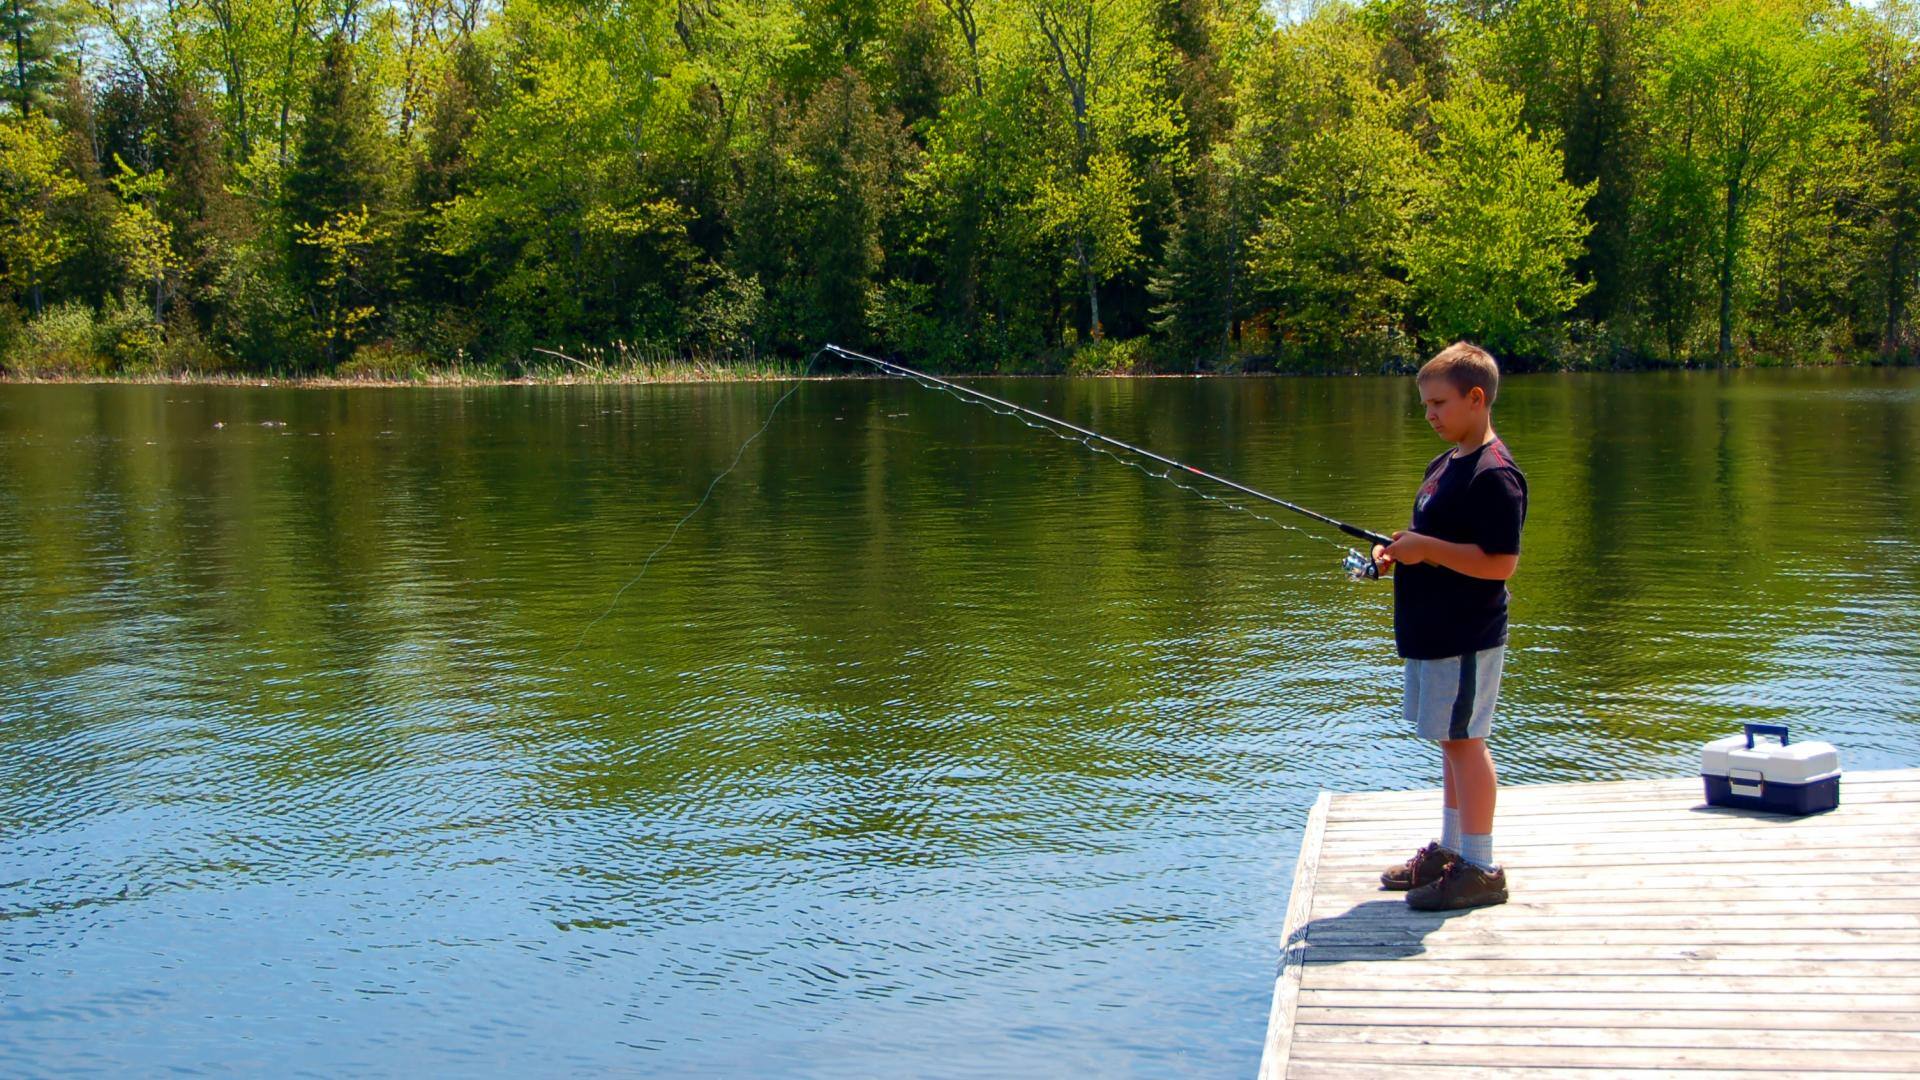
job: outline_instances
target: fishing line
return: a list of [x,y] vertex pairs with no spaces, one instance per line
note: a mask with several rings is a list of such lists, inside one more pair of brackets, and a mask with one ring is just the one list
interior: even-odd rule
[[728,467],[714,477],[699,502],[673,526],[668,535],[648,556],[637,574],[616,592],[605,610],[584,628],[574,645],[559,658],[565,660],[584,643],[588,633],[612,612],[625,592],[641,580],[654,560],[672,541],[683,526],[704,507],[717,486],[742,460],[747,448],[768,430],[781,405],[799,389],[819,358],[827,350],[823,349],[815,353],[794,383],[773,405],[761,427],[743,442]]
[[[1392,544],[1392,538],[1354,526],[1231,480],[989,394],[900,365],[829,344],[815,352],[794,383],[773,405],[762,425],[740,445],[731,463],[711,481],[699,502],[678,521],[644,561],[639,571],[614,594],[607,607],[583,629],[577,641],[560,659],[566,659],[582,645],[590,632],[614,610],[623,595],[642,579],[657,556],[670,544],[682,527],[706,505],[718,484],[738,466],[749,446],[768,430],[781,406],[799,389],[822,355],[830,352],[904,377],[928,389],[940,390],[964,403],[981,407],[1064,441],[1076,443],[1197,496],[1272,525],[1339,548],[1345,547],[1334,540],[1185,482],[1176,471],[1206,479],[1328,525],[1354,538],[1383,545]],[[1378,568],[1370,556],[1347,548],[1343,569],[1356,579],[1377,577]],[[1165,471],[1155,472],[1135,458],[1145,458],[1166,465]],[[1133,457],[1114,452],[1109,446],[1117,447]]]
[[1076,444],[1108,457],[1153,479],[1163,480],[1198,497],[1315,541],[1329,544],[1337,548],[1343,546],[1324,536],[1263,513],[1239,503],[1183,482],[1171,469],[1155,472],[1139,461],[1116,453],[1088,437],[1077,437],[1052,426],[1034,423],[1015,410],[999,408],[978,398],[968,397],[936,382],[922,380],[902,369],[903,376],[927,389],[945,393],[968,405],[983,408],[999,416],[1010,418],[1033,430],[1042,432],[1062,441]]
[[[1193,494],[1255,518],[1345,550],[1343,569],[1354,579],[1378,578],[1378,566],[1369,555],[1348,548],[1329,538],[1259,512],[1237,502],[1183,482],[1174,470],[1208,480],[1322,523],[1370,544],[1391,545],[1392,538],[1336,519],[1221,476],[986,393],[897,364],[829,344],[821,350],[870,364],[892,374],[902,375],[926,387],[941,390],[968,404],[980,405],[997,414],[1017,419],[1028,427],[1100,452],[1153,478],[1165,480]],[[1166,466],[1166,472],[1156,472],[1097,443],[1103,443]],[[1043,422],[1034,424],[1028,416]]]

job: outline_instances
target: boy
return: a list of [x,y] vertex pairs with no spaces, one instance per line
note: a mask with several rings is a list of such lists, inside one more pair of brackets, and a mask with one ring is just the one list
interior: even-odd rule
[[1498,392],[1498,366],[1487,351],[1463,341],[1444,349],[1423,366],[1416,377],[1429,425],[1454,447],[1429,462],[1408,530],[1394,532],[1393,544],[1372,548],[1376,563],[1394,576],[1396,644],[1405,662],[1404,715],[1421,737],[1438,741],[1443,752],[1444,811],[1442,837],[1381,876],[1384,888],[1407,891],[1407,905],[1418,910],[1450,910],[1504,903],[1508,897],[1504,872],[1493,860],[1492,837],[1497,777],[1487,746],[1507,639],[1507,580],[1516,570],[1527,503],[1527,483],[1492,427],[1490,411]]

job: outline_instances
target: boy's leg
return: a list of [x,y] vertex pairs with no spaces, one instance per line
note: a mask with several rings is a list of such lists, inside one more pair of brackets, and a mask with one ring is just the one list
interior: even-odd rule
[[1503,903],[1508,899],[1505,874],[1492,859],[1492,828],[1498,779],[1485,740],[1490,735],[1505,648],[1497,646],[1480,652],[1424,663],[1418,714],[1420,736],[1441,743],[1447,786],[1457,813],[1461,837],[1460,858],[1449,864],[1440,879],[1408,891],[1408,906],[1417,910],[1449,910]]
[[1461,819],[1455,779],[1451,756],[1445,753],[1443,744],[1443,825],[1440,843],[1444,848],[1457,853],[1461,848]]
[[[1441,841],[1425,845],[1403,864],[1390,867],[1381,874],[1382,887],[1398,891],[1410,890],[1438,879],[1458,852],[1459,835],[1457,811],[1453,810],[1451,774],[1443,754],[1443,785],[1445,790]],[[1430,662],[1410,659],[1404,664],[1403,715],[1406,722],[1418,730],[1426,698],[1430,695],[1428,684],[1434,680]]]
[[1497,794],[1497,773],[1484,738],[1445,740],[1441,745],[1452,774],[1462,836],[1462,846],[1458,849],[1463,857],[1484,869],[1492,870],[1495,865],[1492,856],[1492,832]]

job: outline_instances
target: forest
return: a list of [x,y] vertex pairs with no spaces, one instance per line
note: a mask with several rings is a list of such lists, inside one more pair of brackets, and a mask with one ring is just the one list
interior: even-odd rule
[[1519,370],[1913,361],[1920,348],[1920,11],[1911,0],[1374,0],[1275,7],[1252,0],[0,0],[8,56],[0,104],[0,368],[15,378],[239,373],[408,379],[438,373],[790,372],[828,340],[949,372],[1403,372],[1446,341],[1472,338]]

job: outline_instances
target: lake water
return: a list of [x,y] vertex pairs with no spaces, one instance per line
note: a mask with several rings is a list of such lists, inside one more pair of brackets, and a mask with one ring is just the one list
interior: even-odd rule
[[[1388,586],[1345,581],[1338,545],[1225,508],[1085,449],[904,381],[805,383],[638,581],[643,563],[760,426],[785,385],[357,390],[0,386],[0,1073],[621,1073],[802,1076],[1251,1075],[1259,1057],[1295,845],[1316,791],[1437,786],[1438,754],[1401,728]],[[1836,743],[1853,770],[1920,765],[1920,370],[1513,378],[1496,416],[1533,489],[1494,750],[1506,783],[1691,775],[1700,743],[1760,719]],[[1380,530],[1404,525],[1422,464],[1438,450],[1407,379],[985,381],[990,390]]]

